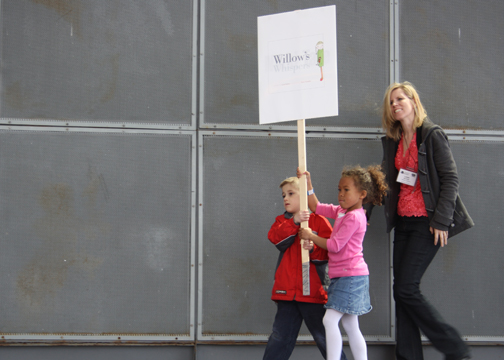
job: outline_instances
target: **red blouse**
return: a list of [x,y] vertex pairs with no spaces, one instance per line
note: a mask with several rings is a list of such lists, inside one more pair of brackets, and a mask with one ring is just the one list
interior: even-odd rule
[[[417,180],[414,186],[412,186],[401,183],[397,211],[399,216],[406,216],[413,217],[428,216],[420,186],[420,182],[417,176]],[[416,142],[416,132],[411,141],[409,148],[403,156],[404,150],[403,142],[404,134],[401,137],[395,159],[395,165],[398,170],[404,169],[418,173],[418,150]]]

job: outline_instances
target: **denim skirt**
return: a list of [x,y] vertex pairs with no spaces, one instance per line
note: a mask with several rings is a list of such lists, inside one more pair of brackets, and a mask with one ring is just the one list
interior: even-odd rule
[[354,315],[362,315],[371,311],[372,307],[370,304],[369,287],[369,278],[368,274],[363,276],[354,276],[335,278],[332,279],[328,290],[328,300],[325,306],[326,309],[333,309],[343,313]]

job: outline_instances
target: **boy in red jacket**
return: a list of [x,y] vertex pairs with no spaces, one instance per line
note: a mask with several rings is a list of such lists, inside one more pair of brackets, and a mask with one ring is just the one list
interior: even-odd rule
[[[326,359],[326,349],[325,330],[322,320],[325,313],[324,305],[327,300],[327,294],[324,287],[329,281],[326,270],[328,258],[327,250],[314,245],[313,242],[303,241],[303,246],[298,235],[300,224],[299,214],[300,210],[299,181],[297,177],[292,177],[283,181],[280,185],[284,201],[285,213],[277,217],[268,234],[268,238],[277,248],[280,252],[275,275],[275,280],[272,292],[272,298],[277,304],[277,311],[273,326],[273,331],[269,338],[263,359],[268,360],[274,359],[278,360],[289,359],[295,345],[303,319],[313,337],[322,355]],[[309,228],[323,238],[329,238],[333,229],[328,220],[321,216],[311,213],[309,220]],[[301,252],[301,246],[310,251],[310,295],[303,296]],[[346,356],[342,352],[342,360],[346,360]]]

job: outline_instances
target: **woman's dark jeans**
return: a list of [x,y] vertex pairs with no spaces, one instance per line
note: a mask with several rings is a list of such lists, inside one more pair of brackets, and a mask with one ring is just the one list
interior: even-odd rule
[[456,329],[446,323],[437,311],[420,292],[420,280],[439,249],[440,244],[434,245],[434,238],[429,229],[429,222],[427,217],[401,217],[395,229],[393,260],[394,283],[393,288],[396,307],[396,355],[398,360],[423,360],[423,355],[420,330],[428,338],[437,349],[445,355],[447,360],[459,360],[469,355],[469,351]]
[[[322,321],[325,313],[324,304],[318,304],[292,301],[277,301],[277,311],[273,326],[273,331],[268,340],[263,360],[288,360],[295,346],[296,342],[303,319],[306,325],[313,337],[324,359],[326,358],[326,346],[325,329]],[[342,352],[341,360],[347,360],[346,355]]]

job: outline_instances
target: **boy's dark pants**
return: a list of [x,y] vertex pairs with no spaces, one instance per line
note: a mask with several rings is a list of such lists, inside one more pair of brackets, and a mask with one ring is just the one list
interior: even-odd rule
[[[326,356],[326,348],[325,329],[323,325],[323,319],[325,312],[323,304],[319,304],[291,301],[277,301],[277,311],[273,326],[273,331],[269,338],[264,355],[263,360],[287,360],[293,351],[303,320],[314,339],[325,360]],[[348,360],[343,352],[341,360]]]

